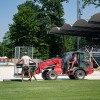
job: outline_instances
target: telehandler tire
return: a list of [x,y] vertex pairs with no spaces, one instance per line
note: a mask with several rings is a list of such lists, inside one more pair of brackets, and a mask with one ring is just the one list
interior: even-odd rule
[[48,80],[47,75],[47,74],[49,70],[44,70],[42,73],[42,77],[44,80]]
[[86,75],[84,70],[80,69],[76,70],[74,74],[75,78],[76,79],[80,80],[85,78]]
[[68,75],[70,79],[75,79],[75,76],[73,75]]
[[50,80],[56,80],[57,78],[57,73],[53,70],[51,70],[47,72],[47,79]]

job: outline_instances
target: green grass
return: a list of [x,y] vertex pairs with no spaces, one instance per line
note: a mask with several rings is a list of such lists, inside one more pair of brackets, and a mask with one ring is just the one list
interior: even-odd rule
[[28,82],[30,81],[20,82],[0,82],[0,100],[100,100],[100,81],[98,80],[54,80],[52,81],[48,80],[50,81],[36,81]]

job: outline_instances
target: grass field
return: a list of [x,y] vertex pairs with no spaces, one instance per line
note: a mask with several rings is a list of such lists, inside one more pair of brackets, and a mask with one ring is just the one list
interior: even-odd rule
[[36,81],[28,82],[30,81],[18,82],[14,82],[16,81],[10,82],[0,82],[0,100],[100,100],[100,80],[54,80],[50,81],[51,80],[47,81]]

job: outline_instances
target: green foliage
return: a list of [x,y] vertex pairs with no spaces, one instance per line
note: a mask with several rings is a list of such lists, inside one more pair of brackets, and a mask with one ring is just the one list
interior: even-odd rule
[[3,41],[4,42],[0,43],[0,48],[1,48],[0,52],[0,56],[6,56],[10,58],[14,57],[13,53],[14,55],[14,50],[13,43],[10,41],[9,36],[10,38],[10,34],[9,30],[6,34],[5,32],[5,35],[3,39]]
[[83,8],[87,5],[93,4],[94,5],[96,6],[94,7],[99,7],[100,5],[100,0],[82,0],[83,2]]
[[[10,39],[14,41],[15,43],[15,45],[19,45],[20,43],[20,46],[25,45],[33,45],[35,41],[36,43],[37,41],[37,37],[36,39],[35,35],[40,29],[39,27],[40,23],[36,20],[34,19],[36,19],[36,15],[38,13],[35,12],[38,11],[39,9],[40,8],[36,6],[29,2],[25,2],[27,3],[18,6],[18,13],[14,15],[13,21],[15,22],[11,25],[10,26],[10,33],[11,31]],[[33,13],[36,13],[36,14],[35,14]]]
[[65,42],[64,40],[65,46],[66,49],[64,50],[68,52],[69,51],[75,51],[77,47],[76,46],[76,40],[77,42],[76,37],[70,36],[65,36]]
[[[63,53],[63,52],[72,51],[76,50],[76,37],[74,37],[66,35],[53,35],[48,34],[51,28],[57,26],[61,27],[64,23],[64,18],[63,20],[64,13],[63,9],[62,2],[67,2],[67,4],[69,0],[27,0],[26,2],[20,5],[18,5],[18,13],[16,13],[13,17],[13,24],[10,24],[9,27],[9,32],[6,33],[4,39],[3,43],[0,44],[1,49],[0,54],[0,56],[3,56],[14,57],[14,47],[17,46],[34,46],[34,57],[45,59],[49,58],[54,57]],[[89,4],[92,4],[99,8],[100,4],[100,0],[82,0],[83,2],[83,7],[84,7]],[[81,38],[81,41],[80,46],[85,46],[88,40],[85,38]]]
[[[73,50],[75,50],[75,42],[76,40],[71,37],[67,36],[64,36],[64,39],[63,36],[52,35],[48,34],[51,28],[55,26],[61,26],[64,24],[64,20],[63,17],[64,13],[63,9],[62,2],[68,2],[68,0],[33,0],[31,1],[27,1],[24,3],[20,5],[18,5],[18,13],[16,13],[13,17],[13,24],[10,24],[9,27],[9,37],[6,37],[6,41],[3,42],[5,42],[9,41],[9,42],[6,46],[11,48],[11,46],[15,47],[16,46],[32,46],[35,48],[34,53],[34,57],[45,59],[53,57],[62,53],[63,52]],[[14,50],[9,50],[11,51],[7,54],[9,55],[10,52]],[[7,53],[9,51],[8,49]]]
[[88,43],[88,41],[86,37],[81,37],[80,44],[81,48],[86,46]]

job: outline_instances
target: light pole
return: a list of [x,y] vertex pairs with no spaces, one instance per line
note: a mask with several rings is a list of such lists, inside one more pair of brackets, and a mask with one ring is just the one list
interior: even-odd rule
[[[81,19],[81,9],[80,0],[77,0],[77,20]],[[77,40],[77,50],[79,50],[80,46],[80,37],[78,35]]]

